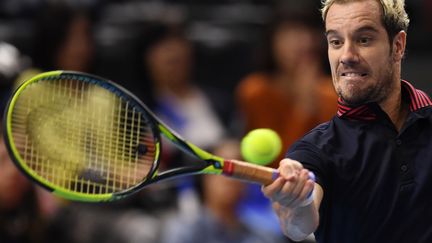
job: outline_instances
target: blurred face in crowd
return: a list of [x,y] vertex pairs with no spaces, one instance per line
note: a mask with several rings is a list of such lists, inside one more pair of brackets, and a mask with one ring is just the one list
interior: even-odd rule
[[11,160],[7,152],[3,139],[1,137],[0,142],[0,210],[6,210],[11,209],[18,206],[23,199],[25,195],[30,189],[30,184],[28,180],[21,174]]
[[93,57],[93,53],[94,49],[93,42],[91,34],[91,23],[86,17],[82,16],[77,16],[72,22],[67,33],[64,43],[59,47],[59,52],[57,57],[57,61],[59,68],[67,70],[83,71],[87,71],[89,67]]
[[274,34],[273,41],[273,56],[275,57],[275,61],[278,68],[284,70],[291,71],[298,65],[300,65],[307,61],[317,59],[319,44],[317,41],[316,32],[308,27],[297,24],[284,23],[279,26]]
[[186,83],[189,82],[192,58],[192,50],[190,44],[185,40],[175,37],[169,37],[154,45],[146,58],[146,62],[149,67],[151,77],[155,80],[156,84],[160,86],[177,87]]
[[325,23],[328,46],[328,53],[334,85],[337,93],[346,102],[353,105],[362,104],[369,102],[381,102],[385,101],[389,94],[396,89],[400,73],[400,62],[403,56],[405,45],[406,32],[400,32],[391,42],[382,21],[382,8],[377,0],[366,0],[364,1],[356,1],[342,4],[336,3],[331,6],[328,11]]

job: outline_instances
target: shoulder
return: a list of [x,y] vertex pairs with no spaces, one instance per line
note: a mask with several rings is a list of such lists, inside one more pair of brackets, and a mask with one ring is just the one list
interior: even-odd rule
[[315,162],[333,161],[335,157],[343,150],[350,146],[349,140],[358,140],[352,137],[354,134],[344,120],[334,116],[330,121],[320,124],[307,133],[290,147],[286,155],[288,157],[300,161],[314,160]]
[[292,145],[287,152],[286,157],[300,161],[311,160],[318,161],[322,161],[325,156],[326,151],[330,149],[326,148],[331,145],[336,133],[335,118],[327,122],[321,124],[316,127],[306,134]]
[[318,146],[321,144],[327,144],[331,139],[337,132],[337,128],[336,124],[338,118],[334,117],[334,118],[328,121],[317,126],[303,136],[304,137],[298,141],[300,142],[307,143],[313,145]]
[[244,77],[240,82],[240,85],[249,84],[260,84],[267,83],[271,78],[270,74],[263,72],[253,72]]
[[414,112],[417,115],[421,117],[428,117],[430,121],[431,119],[432,121],[432,106],[429,106],[425,107]]
[[305,143],[310,144],[314,146],[323,151],[324,148],[335,147],[342,147],[346,145],[348,146],[349,141],[354,140],[359,136],[366,134],[375,135],[369,131],[374,127],[374,123],[345,119],[341,118],[336,115],[332,115],[334,116],[327,122],[321,124],[317,126],[303,136],[297,143]]
[[268,74],[260,72],[256,72],[249,75],[242,79],[237,87],[236,91],[239,96],[247,96],[245,97],[256,95],[254,94],[260,93],[264,90],[269,88],[270,87],[269,82],[271,82],[271,78]]
[[304,167],[314,172],[316,177],[316,183],[320,184],[322,188],[325,188],[328,183],[331,173],[329,169],[329,160],[328,156],[329,152],[333,150],[331,141],[335,135],[335,117],[333,119],[325,123],[320,124],[291,146],[286,155],[287,158],[296,160],[302,163]]

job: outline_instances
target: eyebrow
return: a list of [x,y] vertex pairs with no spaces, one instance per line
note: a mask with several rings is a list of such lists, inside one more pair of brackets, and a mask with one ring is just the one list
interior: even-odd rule
[[327,37],[328,35],[333,34],[337,34],[337,31],[333,30],[327,30],[324,35]]
[[[372,26],[368,25],[366,26],[360,27],[359,29],[355,30],[355,33],[368,32],[378,33],[379,32],[377,28],[376,28]],[[331,34],[338,34],[338,31],[330,29],[325,32],[325,35],[326,37]]]

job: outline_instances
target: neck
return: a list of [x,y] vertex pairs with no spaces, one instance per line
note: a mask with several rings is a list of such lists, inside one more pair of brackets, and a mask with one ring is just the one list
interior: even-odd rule
[[398,82],[398,86],[397,84],[394,91],[388,96],[386,100],[380,103],[379,104],[381,108],[385,111],[398,131],[400,131],[408,115],[409,111],[408,105],[402,100],[401,88],[401,84],[402,83]]

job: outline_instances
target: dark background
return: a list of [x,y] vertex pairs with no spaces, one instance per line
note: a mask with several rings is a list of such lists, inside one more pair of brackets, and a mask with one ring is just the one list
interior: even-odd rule
[[[267,0],[173,0],[168,1],[124,0],[62,0],[72,5],[89,7],[94,10],[96,22],[94,34],[96,41],[96,62],[95,73],[116,81],[130,88],[137,81],[136,68],[132,65],[134,52],[132,43],[136,38],[137,31],[143,24],[153,21],[175,22],[184,24],[188,38],[192,40],[196,49],[196,56],[195,81],[200,85],[210,86],[223,92],[231,92],[238,82],[246,75],[255,69],[255,50],[260,47],[260,41],[266,24],[275,9],[285,8],[292,9],[303,9],[314,12],[319,15],[319,0],[287,0],[283,1]],[[410,81],[430,94],[432,93],[432,78],[428,72],[432,67],[432,0],[408,0],[406,4],[411,21],[408,33],[408,45],[406,58],[403,68],[403,78]],[[21,52],[28,55],[33,27],[33,18],[47,0],[0,0],[0,41],[7,41],[18,47]]]

